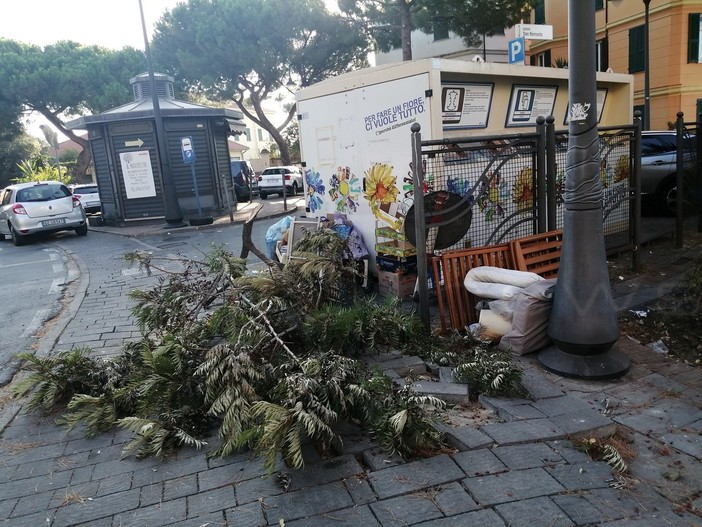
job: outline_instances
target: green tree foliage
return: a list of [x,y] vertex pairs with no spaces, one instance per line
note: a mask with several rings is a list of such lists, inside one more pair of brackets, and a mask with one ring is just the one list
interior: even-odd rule
[[71,176],[67,174],[64,166],[60,167],[51,163],[46,156],[38,155],[29,160],[24,160],[18,165],[21,175],[12,179],[13,182],[20,183],[38,181],[59,181],[68,184],[72,180]]
[[23,161],[27,159],[32,159],[36,157],[40,154],[41,146],[39,141],[35,138],[21,131],[13,133],[2,134],[2,130],[0,130],[0,188],[4,188],[17,178],[21,178],[24,175],[20,167]]
[[185,85],[190,92],[205,94],[212,100],[233,101],[246,116],[269,132],[279,147],[284,165],[290,163],[289,147],[281,133],[295,114],[295,107],[291,106],[284,122],[276,126],[264,113],[262,103],[292,79],[300,86],[307,86],[364,64],[368,44],[363,32],[348,19],[329,13],[321,0],[232,0],[213,2],[206,0],[189,0],[168,11],[157,24],[152,46],[155,62]]
[[438,24],[462,38],[468,47],[472,47],[484,41],[485,37],[497,34],[528,16],[533,0],[339,0],[339,8],[359,23],[365,23],[378,51],[387,51],[401,45],[404,60],[412,60],[411,31],[417,29],[430,34],[434,32]]
[[0,39],[0,76],[3,80],[3,87],[0,91],[0,113],[13,116],[17,121],[22,113],[37,112],[47,119],[53,127],[83,147],[76,165],[76,176],[82,177],[90,162],[90,154],[87,140],[66,129],[64,123],[69,117],[89,113],[98,113],[125,103],[132,99],[128,80],[145,69],[143,53],[130,47],[115,51],[95,46],[86,46],[73,42],[60,42],[43,48],[7,39]]

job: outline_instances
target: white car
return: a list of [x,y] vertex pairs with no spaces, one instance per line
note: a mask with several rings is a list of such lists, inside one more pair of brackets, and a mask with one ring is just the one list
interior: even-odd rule
[[296,195],[299,191],[303,191],[303,176],[302,172],[298,167],[292,166],[277,166],[264,169],[258,179],[258,187],[260,199],[267,199],[269,194],[276,194],[282,196],[283,190],[283,182],[288,195]]
[[66,230],[74,230],[78,236],[85,236],[88,231],[87,218],[79,199],[62,183],[55,181],[44,181],[10,185],[0,192],[0,239],[9,234],[16,246],[22,245],[27,241],[30,235],[42,232],[54,232]]
[[80,201],[86,213],[96,213],[101,211],[101,204],[97,185],[93,184],[79,184],[69,186],[69,188]]

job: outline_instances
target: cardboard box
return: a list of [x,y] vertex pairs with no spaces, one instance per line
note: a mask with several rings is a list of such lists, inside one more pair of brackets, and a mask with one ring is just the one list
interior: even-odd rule
[[379,296],[387,297],[392,296],[397,297],[402,299],[411,297],[414,293],[415,286],[417,278],[417,274],[400,274],[378,270],[378,284],[379,282],[378,292]]

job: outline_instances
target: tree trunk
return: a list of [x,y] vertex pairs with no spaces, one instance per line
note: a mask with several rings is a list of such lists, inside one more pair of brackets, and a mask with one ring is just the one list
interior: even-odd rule
[[411,34],[412,28],[410,8],[410,4],[405,0],[398,0],[397,4],[400,12],[400,23],[401,27],[400,29],[402,48],[403,61],[412,61],[412,55]]
[[80,181],[84,180],[86,172],[90,165],[92,159],[88,140],[75,134],[72,130],[68,130],[63,123],[55,114],[51,112],[45,107],[32,107],[42,115],[63,134],[82,148],[72,172],[72,176],[76,181]]

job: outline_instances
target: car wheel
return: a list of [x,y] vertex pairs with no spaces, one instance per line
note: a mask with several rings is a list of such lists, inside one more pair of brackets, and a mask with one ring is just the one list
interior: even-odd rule
[[[667,216],[675,216],[678,203],[677,183],[675,178],[670,178],[661,185],[657,192],[656,204],[659,212]],[[689,201],[689,195],[685,195],[683,201],[683,208]]]
[[26,241],[25,237],[21,235],[10,225],[10,232],[12,240],[15,246],[20,246],[25,245]]
[[77,236],[86,236],[88,232],[88,226],[87,224],[83,224],[83,225],[76,228],[75,232]]
[[262,200],[266,200],[268,196],[269,195],[265,192],[260,191],[259,195]]

